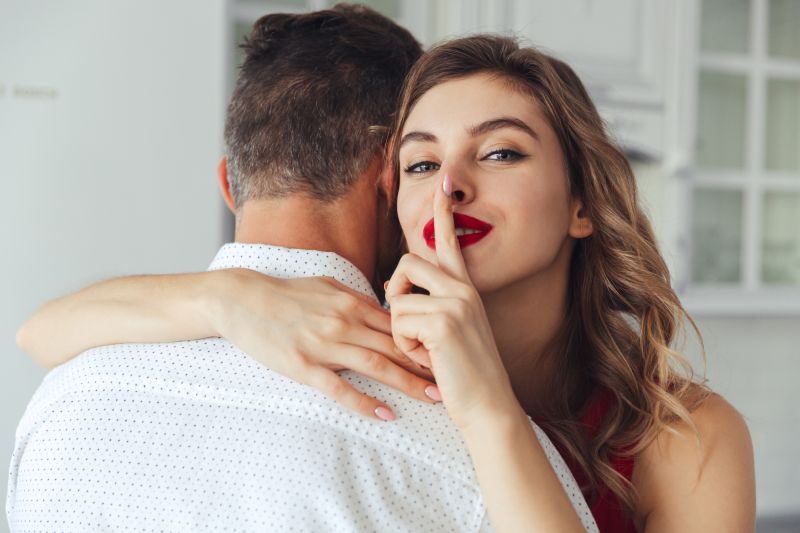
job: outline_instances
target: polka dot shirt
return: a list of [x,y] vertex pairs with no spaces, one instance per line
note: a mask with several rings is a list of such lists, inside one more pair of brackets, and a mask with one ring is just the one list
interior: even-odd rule
[[[213,338],[187,342],[103,346],[86,352],[50,372],[33,397],[17,429],[7,496],[7,517],[12,531],[386,531],[492,531],[466,446],[442,405],[426,404],[350,371],[341,373],[355,387],[392,405],[399,419],[389,423],[362,417],[339,406],[317,391],[272,372],[224,340]],[[329,276],[354,289],[374,297],[368,281],[352,264],[333,253],[246,244],[227,244],[220,250],[210,269],[241,267],[280,277]],[[563,486],[589,531],[597,528],[569,470],[546,436],[536,427],[536,433]]]

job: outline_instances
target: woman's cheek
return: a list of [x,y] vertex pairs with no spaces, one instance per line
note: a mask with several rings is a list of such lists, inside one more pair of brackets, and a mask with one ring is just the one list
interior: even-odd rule
[[410,251],[414,251],[415,247],[412,225],[413,215],[413,202],[410,202],[406,191],[401,184],[397,199],[397,213],[403,235],[405,238]]
[[401,182],[397,200],[397,211],[400,224],[410,252],[420,254],[426,250],[421,231],[431,215],[424,219],[427,213],[432,213],[432,196],[428,199],[421,187],[404,187]]

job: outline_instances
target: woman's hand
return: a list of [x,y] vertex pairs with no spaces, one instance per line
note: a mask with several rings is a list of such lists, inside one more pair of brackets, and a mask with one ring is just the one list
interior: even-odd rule
[[272,278],[251,270],[233,269],[217,271],[221,281],[216,291],[218,303],[211,318],[220,335],[269,368],[289,378],[316,388],[343,405],[365,416],[391,419],[395,416],[377,408],[390,409],[386,404],[358,391],[335,373],[340,370],[350,369],[403,392],[414,398],[431,403],[435,401],[425,391],[437,398],[431,372],[413,362],[398,350],[391,335],[390,316],[376,301],[344,286],[333,279],[324,277],[293,279]]
[[17,344],[41,365],[52,368],[91,348],[107,344],[172,342],[218,336],[225,337],[264,365],[290,378],[317,388],[345,406],[369,417],[378,416],[374,409],[387,405],[357,391],[334,371],[348,368],[386,384],[420,400],[432,401],[425,393],[425,388],[432,387],[430,372],[417,366],[396,350],[391,335],[389,314],[376,302],[328,278],[276,279],[251,270],[233,269],[186,274],[135,276],[105,281],[45,304],[21,327],[17,335]]
[[[398,347],[411,359],[432,369],[444,404],[456,425],[462,429],[471,421],[502,412],[516,411],[520,409],[496,346],[493,334],[480,297],[469,277],[455,232],[451,200],[438,186],[434,200],[434,217],[437,266],[413,254],[403,256],[387,287],[387,298],[391,307],[393,336]],[[412,285],[426,289],[430,295],[411,294]]]

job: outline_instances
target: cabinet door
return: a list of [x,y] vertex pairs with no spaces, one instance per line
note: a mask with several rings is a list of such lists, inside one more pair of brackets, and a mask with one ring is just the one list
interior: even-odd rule
[[565,0],[558,2],[546,0],[512,0],[512,30],[535,45],[549,50],[571,64],[581,76],[597,100],[603,102],[636,102],[646,104],[659,105],[663,100],[665,52],[674,14],[674,3],[650,0]]

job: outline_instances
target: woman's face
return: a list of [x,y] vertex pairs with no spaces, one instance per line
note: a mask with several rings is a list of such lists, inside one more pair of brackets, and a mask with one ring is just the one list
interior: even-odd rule
[[469,275],[479,292],[488,293],[539,276],[544,282],[554,273],[566,274],[575,237],[586,236],[588,220],[577,216],[581,204],[570,196],[566,166],[558,140],[532,97],[512,88],[504,79],[486,74],[478,74],[436,85],[417,102],[406,121],[400,143],[400,183],[397,204],[399,220],[410,252],[436,263],[432,230],[433,200],[436,187],[440,187],[445,173],[453,180],[453,199],[457,233],[466,233],[459,238]]

